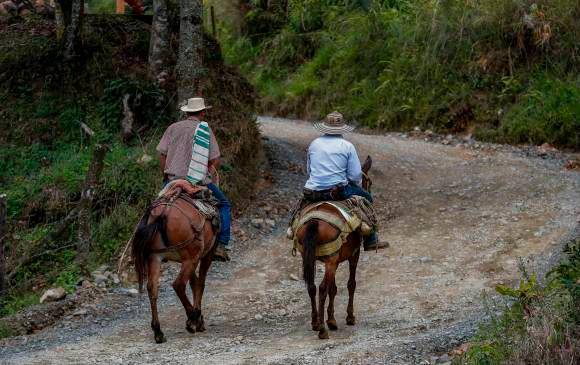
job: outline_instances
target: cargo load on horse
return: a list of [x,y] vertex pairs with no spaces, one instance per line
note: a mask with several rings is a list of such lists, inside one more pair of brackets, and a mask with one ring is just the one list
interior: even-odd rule
[[[288,238],[294,241],[294,255],[296,251],[303,252],[303,248],[299,241],[297,236],[292,232],[297,232],[299,228],[312,219],[318,219],[330,224],[341,232],[335,239],[329,242],[316,246],[316,257],[330,256],[337,253],[348,235],[360,229],[362,236],[369,236],[377,228],[377,221],[373,206],[366,199],[359,196],[353,196],[345,200],[339,201],[325,201],[309,204],[302,208],[298,207],[293,217],[291,226],[288,231]],[[329,210],[334,211],[330,214]]]

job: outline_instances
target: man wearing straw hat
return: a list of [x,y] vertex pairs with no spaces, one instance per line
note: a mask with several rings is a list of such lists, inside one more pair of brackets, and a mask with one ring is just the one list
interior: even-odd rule
[[[308,148],[307,161],[307,169],[309,177],[304,188],[304,197],[306,201],[340,200],[348,199],[354,195],[363,197],[372,203],[373,199],[370,193],[361,188],[362,178],[362,168],[355,148],[352,143],[343,138],[343,134],[354,131],[354,127],[347,125],[341,113],[335,111],[327,115],[323,122],[314,124],[315,128],[324,134],[313,141]],[[379,242],[376,231],[364,239],[364,246],[365,251],[380,249],[388,247],[388,242]]]
[[222,261],[229,261],[229,256],[227,252],[230,248],[231,204],[223,192],[212,180],[212,176],[217,174],[217,170],[220,165],[220,149],[212,130],[204,119],[206,110],[212,107],[206,106],[203,98],[190,98],[180,110],[186,113],[186,119],[171,125],[166,130],[157,147],[160,158],[160,163],[165,185],[172,180],[179,178],[188,180],[193,184],[206,185],[219,202],[218,208],[220,213],[221,229],[217,239],[218,244],[213,258]]

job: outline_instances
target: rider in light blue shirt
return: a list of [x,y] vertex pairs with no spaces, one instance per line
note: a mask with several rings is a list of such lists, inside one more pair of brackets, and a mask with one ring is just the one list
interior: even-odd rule
[[314,140],[311,144],[308,150],[307,163],[307,169],[309,178],[305,185],[306,189],[318,191],[332,188],[336,186],[346,186],[350,181],[360,186],[362,182],[362,174],[361,165],[355,148],[353,144],[342,137],[342,135],[331,135],[327,134]]
[[[327,116],[324,122],[315,124],[315,128],[325,134],[314,140],[308,148],[307,163],[308,179],[305,185],[305,200],[309,196],[316,196],[315,200],[343,200],[355,195],[361,196],[373,203],[372,195],[361,187],[362,179],[362,171],[360,161],[354,145],[342,137],[342,133],[353,131],[354,128],[345,124],[341,113],[333,112]],[[388,242],[379,242],[375,232],[364,240],[364,250],[374,250],[388,247]]]

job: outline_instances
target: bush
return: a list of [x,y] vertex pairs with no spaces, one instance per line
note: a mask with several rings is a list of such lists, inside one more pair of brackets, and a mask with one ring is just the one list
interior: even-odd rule
[[[264,111],[300,117],[317,118],[333,109],[340,109],[349,117],[363,125],[391,130],[405,130],[417,125],[442,132],[458,132],[477,129],[477,135],[491,141],[538,143],[550,142],[561,146],[578,148],[576,107],[571,100],[577,97],[580,50],[575,40],[580,32],[580,6],[575,0],[499,0],[467,2],[458,0],[433,1],[383,1],[370,3],[363,1],[295,0],[289,2],[289,13],[284,27],[252,47],[253,58],[228,58],[252,73],[254,83],[261,94]],[[533,99],[541,93],[543,100]]]
[[500,129],[506,140],[512,143],[527,143],[540,144],[545,142],[572,148],[580,146],[580,87],[580,78],[565,80],[542,78],[534,81],[521,98],[506,115]]
[[503,311],[498,317],[493,310],[487,311],[491,319],[481,325],[467,352],[454,362],[460,364],[535,364],[539,365],[550,364],[576,364],[580,359],[580,318],[579,314],[580,302],[580,240],[566,246],[566,259],[548,274],[548,282],[544,285],[539,285],[534,274],[530,276],[523,270],[523,278],[517,290],[504,286],[498,286],[496,290],[509,300]]

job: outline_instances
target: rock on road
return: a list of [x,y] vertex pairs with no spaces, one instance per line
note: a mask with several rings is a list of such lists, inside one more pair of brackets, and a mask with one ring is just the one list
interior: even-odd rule
[[[302,168],[307,144],[318,135],[308,123],[261,117],[260,123],[272,163],[273,180],[236,224],[238,231],[246,231],[250,240],[237,242],[232,263],[213,265],[206,287],[203,310],[208,331],[192,335],[185,331],[185,314],[169,284],[176,268],[166,270],[160,301],[161,325],[168,339],[167,344],[155,345],[150,327],[148,296],[123,298],[121,310],[89,318],[65,317],[64,321],[33,335],[17,337],[0,341],[0,363],[9,364],[306,364],[362,363],[414,364],[457,346],[471,334],[475,324],[484,315],[481,292],[491,292],[497,283],[508,283],[518,278],[518,257],[529,267],[539,268],[561,249],[561,241],[577,227],[580,202],[580,178],[578,172],[565,171],[558,161],[527,157],[507,149],[472,149],[403,138],[395,134],[381,135],[350,134],[346,137],[355,144],[362,160],[368,154],[373,157],[372,177],[376,206],[381,222],[381,237],[391,243],[390,249],[362,253],[358,271],[355,304],[356,326],[345,326],[348,265],[340,265],[337,281],[336,312],[340,330],[330,333],[331,339],[322,342],[310,328],[310,311],[307,293],[301,280],[300,259],[290,255],[290,243],[284,237],[288,208],[299,195],[305,179]],[[115,304],[105,296],[95,307],[108,308]],[[282,209],[264,208],[261,200]],[[268,229],[263,219],[273,222]]]

